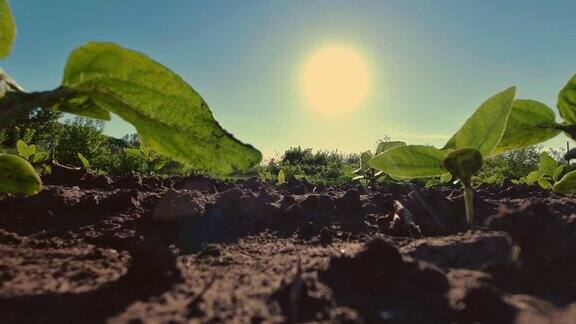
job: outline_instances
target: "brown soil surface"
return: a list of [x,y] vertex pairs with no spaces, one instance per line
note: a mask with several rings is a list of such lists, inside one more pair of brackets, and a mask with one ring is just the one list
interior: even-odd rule
[[203,322],[273,323],[278,322],[419,323],[576,323],[576,198],[557,195],[535,187],[515,186],[479,186],[475,200],[477,224],[465,226],[462,193],[458,188],[427,189],[409,185],[393,184],[374,190],[357,187],[317,187],[301,181],[277,186],[252,179],[228,184],[200,177],[157,179],[127,175],[116,178],[72,173],[47,177],[45,190],[35,197],[0,197],[0,323]]

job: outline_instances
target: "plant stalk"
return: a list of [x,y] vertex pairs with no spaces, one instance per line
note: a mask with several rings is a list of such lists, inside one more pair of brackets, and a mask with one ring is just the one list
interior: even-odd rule
[[472,185],[468,184],[469,185],[464,185],[464,197],[466,216],[466,220],[468,224],[472,223],[474,219],[473,198],[473,194],[474,194]]

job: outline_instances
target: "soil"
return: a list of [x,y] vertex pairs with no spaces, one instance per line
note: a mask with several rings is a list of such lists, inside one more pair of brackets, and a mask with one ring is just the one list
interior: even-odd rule
[[352,186],[315,186],[298,180],[280,186],[251,179],[234,182],[222,182],[200,177],[158,179],[129,174],[113,178],[68,170],[57,170],[45,179],[45,189],[35,197],[0,197],[0,323],[77,322],[87,323],[230,322],[251,323],[312,322],[375,323],[576,323],[576,198],[557,195],[539,188],[506,184],[502,186],[479,185],[475,199],[476,224],[465,225],[462,192],[457,188],[428,189],[406,184],[391,184],[375,189]]

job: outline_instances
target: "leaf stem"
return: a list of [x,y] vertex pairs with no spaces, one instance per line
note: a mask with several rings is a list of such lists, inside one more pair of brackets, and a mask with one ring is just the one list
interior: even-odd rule
[[464,190],[464,198],[466,214],[466,220],[468,224],[472,223],[474,219],[473,198],[474,192],[473,188],[471,184],[465,184],[464,186],[463,184]]

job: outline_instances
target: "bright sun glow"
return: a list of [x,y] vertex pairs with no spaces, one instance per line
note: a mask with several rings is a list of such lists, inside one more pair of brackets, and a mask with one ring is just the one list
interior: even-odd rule
[[340,113],[353,110],[365,99],[367,93],[368,83],[368,70],[364,58],[355,51],[345,47],[327,47],[319,50],[311,55],[305,64],[301,79],[301,83],[304,95],[310,105],[314,108],[320,111],[330,113]]

